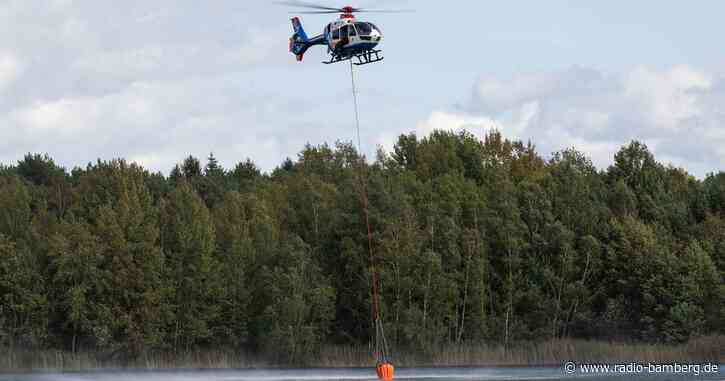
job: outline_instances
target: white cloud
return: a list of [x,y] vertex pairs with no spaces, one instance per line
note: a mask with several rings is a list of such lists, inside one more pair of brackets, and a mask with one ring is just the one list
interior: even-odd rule
[[465,112],[434,111],[419,127],[426,132],[433,128],[452,129],[468,128],[473,132],[493,125],[509,137],[533,141],[544,155],[561,149],[573,146],[591,156],[598,166],[604,168],[611,163],[613,155],[620,146],[634,139],[644,141],[660,160],[681,166],[697,176],[725,169],[725,113],[720,111],[725,101],[725,77],[686,66],[679,66],[667,69],[656,69],[640,66],[618,74],[605,73],[590,69],[574,68],[565,71],[524,74],[507,79],[483,78],[476,83],[472,99]]
[[[324,47],[315,50],[303,64],[296,63],[286,50],[290,27],[284,7],[271,7],[267,1],[216,1],[208,2],[167,0],[145,1],[38,0],[32,2],[12,0],[0,4],[0,163],[12,163],[28,152],[47,152],[68,168],[101,158],[123,157],[136,160],[155,170],[167,171],[187,154],[204,157],[212,150],[226,167],[249,156],[266,169],[271,169],[286,156],[294,156],[305,143],[355,139],[346,67],[320,65],[314,62],[326,55]],[[463,112],[436,110],[416,126],[420,134],[436,128],[467,128],[476,134],[495,126],[511,136],[535,142],[544,154],[573,144],[591,155],[599,165],[606,165],[615,149],[633,137],[646,141],[658,154],[699,174],[722,168],[725,161],[725,114],[721,111],[725,98],[725,80],[717,73],[682,66],[663,71],[641,66],[616,75],[585,68],[517,75],[511,78],[485,76],[475,83],[471,100]],[[395,49],[393,23],[386,44],[392,63],[360,70],[363,150],[372,152],[372,143],[392,144],[396,135],[410,129],[410,119],[428,113],[424,82],[405,82],[427,74],[425,65],[412,67],[398,82],[391,73],[404,58],[404,50]],[[309,19],[307,26],[311,34],[328,19]],[[406,85],[415,91],[414,96],[400,96]]]
[[472,132],[480,131],[482,129],[489,129],[495,126],[496,121],[490,118],[467,115],[463,114],[434,111],[428,119],[419,123],[416,128],[416,134],[420,136],[426,135],[434,130],[459,129],[466,129]]
[[[1,116],[0,123],[7,132],[16,131],[0,144],[0,152],[13,152],[14,147],[22,147],[27,151],[48,152],[62,163],[81,165],[99,158],[125,157],[147,166],[152,169],[167,171],[188,153],[204,158],[212,150],[228,167],[250,155],[267,169],[279,164],[284,156],[284,145],[279,126],[268,116],[286,112],[286,106],[269,99],[260,99],[254,102],[240,103],[223,77],[207,78],[172,82],[166,81],[134,83],[115,93],[94,97],[77,97],[36,103]],[[239,125],[239,121],[245,121],[246,125]]]
[[290,30],[286,17],[275,18],[273,23],[253,19],[263,4],[253,6],[245,2],[231,2],[199,6],[198,2],[157,1],[152,4],[135,0],[120,3],[61,0],[40,0],[37,4],[15,1],[0,3],[0,61],[0,164],[13,163],[27,152],[47,152],[63,165],[71,167],[101,158],[125,157],[166,173],[189,153],[204,158],[212,151],[226,167],[249,156],[266,169],[274,168],[286,156],[300,149],[305,142],[284,136],[285,120],[296,122],[302,115],[296,110],[295,95],[254,87],[259,81],[256,71],[293,62],[286,49]]
[[9,86],[12,82],[16,80],[21,73],[22,68],[21,64],[18,59],[13,56],[8,54],[4,54],[0,53],[0,94],[2,94],[3,89]]

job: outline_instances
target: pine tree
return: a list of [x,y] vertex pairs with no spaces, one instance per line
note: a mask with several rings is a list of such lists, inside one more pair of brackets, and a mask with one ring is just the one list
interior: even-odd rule
[[218,263],[213,256],[215,245],[214,229],[208,209],[188,183],[182,182],[170,195],[163,208],[161,219],[162,233],[162,246],[166,259],[164,275],[168,293],[165,297],[169,299],[171,318],[167,329],[170,334],[170,341],[175,351],[188,350],[194,345],[210,337],[210,323],[216,319],[219,309],[219,297],[221,292],[218,274],[219,270]]
[[103,247],[98,237],[92,235],[86,225],[79,223],[65,223],[60,227],[59,232],[50,238],[49,249],[49,256],[53,262],[55,270],[52,281],[52,288],[62,322],[72,337],[70,345],[71,351],[75,353],[79,346],[80,342],[85,341],[91,346],[102,347],[107,339],[104,335],[105,322],[101,320],[96,305],[102,297],[104,287],[103,274],[101,266],[103,261]]
[[312,258],[310,248],[297,237],[290,237],[279,246],[275,257],[269,263],[262,280],[266,296],[265,300],[270,301],[258,318],[258,325],[265,334],[260,337],[262,346],[267,352],[277,356],[279,360],[297,365],[315,357],[322,341],[329,332],[330,324],[334,316],[335,291],[321,273],[319,267]]
[[97,327],[94,333],[97,343],[120,349],[124,356],[135,356],[161,342],[161,323],[163,307],[160,302],[162,294],[161,271],[164,261],[159,246],[158,214],[154,207],[154,200],[146,186],[145,179],[148,174],[136,165],[129,165],[122,161],[100,162],[90,168],[80,179],[79,188],[80,201],[70,210],[74,216],[87,219],[90,232],[101,241],[102,260],[99,266],[102,274],[103,292],[90,302],[96,307]]
[[29,347],[39,347],[45,343],[48,333],[48,300],[40,264],[37,257],[26,248],[18,246],[6,236],[0,233],[0,332],[6,343],[0,342],[0,345],[7,344],[11,347],[17,345]]

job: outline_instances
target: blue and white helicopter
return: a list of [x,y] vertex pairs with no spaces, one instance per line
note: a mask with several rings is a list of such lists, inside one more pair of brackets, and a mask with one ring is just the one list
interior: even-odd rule
[[324,6],[298,1],[284,1],[279,4],[316,9],[312,11],[302,11],[298,13],[313,14],[325,14],[340,13],[340,18],[328,24],[324,29],[322,34],[312,37],[308,37],[298,17],[291,18],[294,33],[290,39],[289,49],[296,57],[297,61],[302,61],[304,54],[313,45],[327,45],[330,56],[329,61],[324,61],[325,65],[355,59],[354,65],[363,65],[380,61],[383,59],[376,47],[382,41],[382,34],[380,30],[375,24],[356,20],[354,13],[367,12],[390,13],[406,12],[406,10],[370,10],[357,8],[350,6],[339,8]]

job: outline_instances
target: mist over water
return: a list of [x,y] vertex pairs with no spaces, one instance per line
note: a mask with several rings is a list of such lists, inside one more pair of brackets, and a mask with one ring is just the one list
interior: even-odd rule
[[[298,381],[316,381],[377,380],[373,369],[361,368],[340,368],[338,369],[286,369],[252,370],[180,370],[158,371],[100,371],[77,373],[52,373],[0,375],[0,381]],[[475,368],[403,368],[396,370],[396,380],[464,381],[475,380],[569,380],[577,379],[596,380],[647,380],[654,381],[687,380],[725,380],[722,370],[715,374],[671,374],[595,375],[578,374],[568,375],[559,367],[495,368]]]

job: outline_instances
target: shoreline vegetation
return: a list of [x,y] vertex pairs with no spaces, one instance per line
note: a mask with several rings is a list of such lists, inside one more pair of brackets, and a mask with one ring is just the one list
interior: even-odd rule
[[[388,343],[397,351],[397,365],[512,365],[559,364],[564,360],[635,361],[639,360],[684,361],[714,358],[721,362],[725,324],[725,171],[697,179],[684,169],[658,162],[645,144],[634,141],[620,148],[607,169],[598,169],[585,154],[572,148],[541,157],[532,143],[509,140],[494,130],[481,139],[468,132],[436,131],[424,136],[400,135],[389,154],[381,149],[374,159],[364,159],[350,143],[308,145],[294,158],[265,173],[250,159],[225,169],[211,153],[205,163],[190,155],[165,175],[116,158],[66,170],[47,155],[30,153],[13,165],[0,165],[0,369],[51,369],[312,366],[370,366],[373,362],[367,344],[373,331],[371,270],[377,274],[380,310]],[[373,264],[370,255],[368,228],[372,234]]]
[[[485,367],[518,366],[558,366],[567,361],[590,363],[692,363],[712,362],[720,364],[725,363],[725,335],[712,335],[693,339],[681,344],[660,344],[594,341],[574,339],[559,339],[540,342],[525,342],[514,344],[507,350],[501,345],[471,344],[442,346],[439,350],[426,353],[418,351],[403,351],[395,353],[395,364],[399,367],[423,367],[480,366]],[[143,353],[131,361],[120,360],[102,352],[82,351],[75,353],[59,350],[43,350],[3,349],[4,355],[0,356],[0,373],[27,372],[63,372],[130,369],[139,370],[206,369],[239,369],[305,367],[311,368],[370,367],[374,362],[367,345],[322,345],[318,356],[311,357],[294,364],[279,362],[254,354],[232,350],[198,349],[179,354],[156,352]]]

